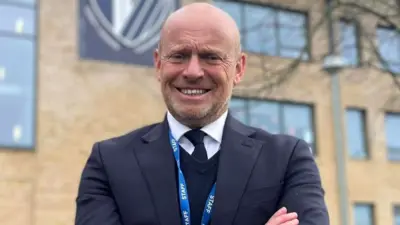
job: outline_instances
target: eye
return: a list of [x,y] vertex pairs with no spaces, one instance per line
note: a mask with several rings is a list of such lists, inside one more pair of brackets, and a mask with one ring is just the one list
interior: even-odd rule
[[208,58],[210,60],[219,60],[219,57],[214,55],[209,55]]
[[169,57],[172,59],[184,59],[184,55],[182,54],[174,54]]
[[219,63],[221,61],[221,57],[217,56],[219,55],[213,54],[205,54],[200,57],[202,58],[208,62],[211,63],[216,64],[214,63]]
[[184,54],[178,53],[173,53],[175,54],[170,54],[172,55],[168,56],[168,61],[174,62],[178,63],[176,62],[181,62],[185,60],[185,58],[186,60],[188,56]]

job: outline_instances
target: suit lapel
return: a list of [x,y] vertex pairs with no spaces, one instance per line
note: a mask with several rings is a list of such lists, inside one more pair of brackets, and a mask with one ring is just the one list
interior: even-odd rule
[[256,140],[248,137],[256,131],[243,125],[229,115],[226,122],[221,149],[216,188],[215,203],[212,218],[212,225],[227,224],[232,224],[240,202],[242,194],[244,193],[247,183],[261,148],[262,142]]
[[153,201],[156,209],[156,213],[159,217],[159,222],[163,225],[180,224],[179,202],[177,194],[177,190],[175,166],[175,160],[173,157],[172,148],[170,147],[168,134],[169,128],[165,118],[164,122],[154,127],[146,134],[142,138],[142,146],[136,151],[138,162],[142,169],[144,175],[148,182],[149,189],[153,197]]

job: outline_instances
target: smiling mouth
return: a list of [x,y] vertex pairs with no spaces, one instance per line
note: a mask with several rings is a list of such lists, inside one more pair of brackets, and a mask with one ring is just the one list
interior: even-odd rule
[[191,89],[181,88],[177,88],[177,90],[183,94],[191,96],[197,96],[205,94],[211,90],[212,89]]

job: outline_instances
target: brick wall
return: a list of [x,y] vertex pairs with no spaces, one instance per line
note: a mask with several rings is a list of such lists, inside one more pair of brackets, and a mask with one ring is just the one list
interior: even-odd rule
[[[2,225],[62,225],[73,224],[75,209],[75,200],[80,173],[94,142],[103,139],[122,134],[140,126],[161,120],[164,113],[164,105],[152,69],[100,62],[79,60],[77,45],[77,1],[53,0],[40,0],[40,18],[37,128],[38,142],[36,151],[32,152],[5,150],[0,151],[0,220]],[[390,79],[381,74],[361,69],[342,71],[342,96],[343,106],[357,106],[367,109],[370,142],[372,155],[372,160],[364,162],[347,161],[349,200],[373,201],[376,205],[378,225],[391,224],[391,205],[394,200],[400,203],[400,179],[394,179],[400,171],[400,166],[386,162],[382,112],[380,111],[382,100],[390,95]],[[330,79],[322,70],[319,62],[310,62],[302,65],[291,79],[281,87],[270,93],[266,93],[244,90],[238,87],[235,95],[245,95],[311,103],[315,105],[315,118],[318,156],[317,161],[320,167],[327,196],[327,201],[333,225],[339,224],[338,202],[330,88]],[[275,2],[296,8],[304,9],[312,7],[312,24],[320,17],[321,3],[310,5],[309,1],[280,0]],[[326,34],[322,28],[317,34],[313,42],[312,53],[318,60],[326,51]],[[246,81],[251,81],[261,73],[259,66],[250,66],[246,75]],[[277,64],[288,63],[287,60],[269,57],[266,61],[266,68],[276,68]],[[249,63],[257,65],[260,57],[250,54]],[[400,106],[390,106],[395,109],[400,110]]]

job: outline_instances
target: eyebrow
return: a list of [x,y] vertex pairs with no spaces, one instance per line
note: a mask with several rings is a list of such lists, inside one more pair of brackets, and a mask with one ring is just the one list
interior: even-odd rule
[[[214,53],[223,56],[224,56],[228,53],[224,53],[224,52],[217,48],[207,47],[203,47],[198,50],[199,54],[210,53]],[[170,51],[171,52],[188,51],[192,52],[193,48],[187,45],[182,45],[180,46],[171,48]]]

